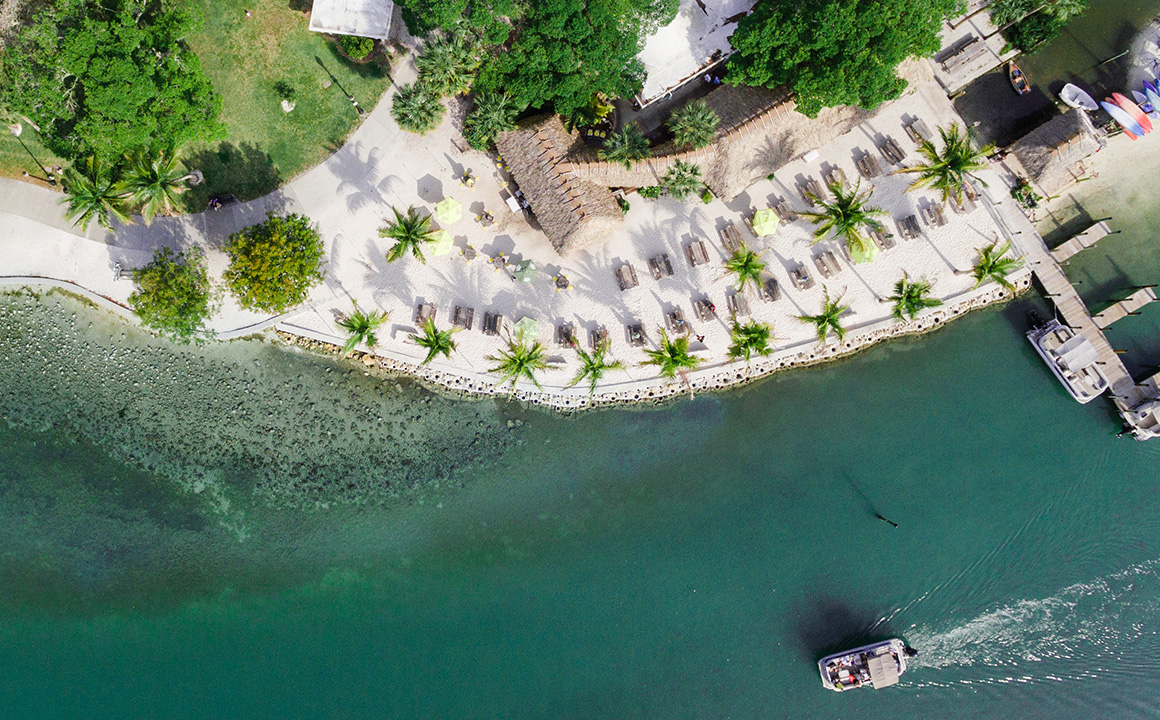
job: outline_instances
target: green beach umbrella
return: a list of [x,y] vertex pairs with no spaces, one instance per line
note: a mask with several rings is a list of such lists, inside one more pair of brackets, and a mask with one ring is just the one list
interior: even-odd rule
[[526,338],[534,341],[538,334],[538,322],[531,318],[525,316],[514,325],[517,337]]
[[433,254],[437,256],[449,254],[453,248],[454,238],[445,230],[439,230],[432,234],[431,242]]
[[879,254],[879,248],[871,239],[866,238],[860,247],[852,244],[849,247],[850,258],[856,263],[868,263],[873,261]]
[[762,209],[755,212],[753,219],[753,228],[756,234],[760,236],[773,235],[779,226],[780,221],[775,212],[771,209]]
[[462,216],[462,204],[458,201],[452,198],[447,198],[437,203],[435,216],[440,222],[449,224],[458,221]]
[[514,273],[515,279],[521,282],[530,283],[534,281],[539,276],[539,269],[532,260],[523,260],[517,267]]

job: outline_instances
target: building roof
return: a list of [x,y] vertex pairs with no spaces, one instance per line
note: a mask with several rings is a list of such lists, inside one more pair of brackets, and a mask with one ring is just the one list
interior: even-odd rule
[[1009,150],[1020,162],[1028,178],[1049,195],[1053,195],[1075,182],[1077,175],[1071,168],[1106,145],[1105,134],[1094,126],[1086,112],[1076,109],[1071,109],[1036,128],[1012,145]]
[[333,34],[352,35],[384,40],[389,36],[394,5],[393,0],[314,0],[310,19],[309,30]]

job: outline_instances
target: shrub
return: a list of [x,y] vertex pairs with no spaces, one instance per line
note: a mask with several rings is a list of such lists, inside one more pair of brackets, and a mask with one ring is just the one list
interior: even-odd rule
[[622,212],[622,214],[626,214],[630,209],[630,203],[623,197],[617,196],[616,200]]
[[639,188],[638,192],[641,196],[647,199],[657,199],[663,194],[663,188],[659,186],[647,186]]
[[371,54],[374,48],[374,40],[370,38],[348,35],[338,35],[338,44],[345,53],[353,59],[360,60],[364,59]]
[[132,272],[133,280],[139,287],[128,298],[129,305],[145,326],[154,329],[176,341],[187,343],[200,335],[206,335],[205,322],[213,313],[213,294],[204,257],[197,248],[175,254],[167,247],[155,249],[151,263]]
[[439,126],[446,111],[438,95],[420,83],[412,83],[399,89],[394,98],[391,110],[392,115],[400,127],[407,131],[423,135]]
[[712,202],[714,198],[714,195],[708,187],[705,187],[701,195],[701,199],[703,203],[708,204]]
[[268,213],[266,221],[232,234],[224,249],[231,262],[224,275],[225,282],[243,308],[278,314],[304,301],[310,288],[322,281],[323,244],[317,230],[305,216],[294,214],[283,217]]

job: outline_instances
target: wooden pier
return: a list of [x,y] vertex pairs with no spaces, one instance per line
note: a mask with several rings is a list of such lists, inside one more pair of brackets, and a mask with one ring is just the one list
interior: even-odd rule
[[1106,328],[1113,323],[1129,315],[1138,314],[1138,311],[1146,305],[1158,299],[1152,287],[1144,287],[1139,289],[1129,297],[1116,303],[1093,317],[1093,321],[1101,330]]
[[1074,236],[1050,251],[1051,256],[1059,263],[1063,263],[1082,250],[1093,246],[1098,240],[1112,233],[1105,220],[1092,225],[1082,232]]

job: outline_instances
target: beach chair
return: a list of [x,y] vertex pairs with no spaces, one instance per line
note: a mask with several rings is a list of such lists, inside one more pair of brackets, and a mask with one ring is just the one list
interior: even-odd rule
[[772,301],[776,301],[781,299],[781,289],[776,279],[771,276],[766,276],[758,290],[758,294],[760,298],[767,302]]
[[920,145],[924,141],[930,141],[933,137],[929,129],[921,119],[916,119],[912,122],[905,126],[905,130],[909,136],[916,145]]
[[820,199],[824,197],[820,186],[816,179],[810,177],[805,180],[798,186],[799,192],[804,201],[811,205],[815,205],[815,198]]
[[664,277],[673,275],[673,269],[667,253],[653,257],[647,261],[654,278],[658,280]]
[[415,316],[415,324],[422,325],[429,319],[434,319],[436,312],[436,306],[429,303],[422,303],[418,305]]
[[702,298],[694,301],[693,305],[695,313],[698,319],[703,322],[711,320],[716,318],[716,307],[711,301],[706,298]]
[[791,271],[791,277],[796,287],[800,290],[809,290],[814,284],[814,280],[810,275],[806,266],[803,264]]
[[616,276],[621,292],[630,288],[637,287],[639,283],[635,270],[631,264],[625,264],[616,269]]
[[901,164],[905,158],[905,154],[892,137],[886,136],[880,145],[879,149],[884,158],[891,164]]
[[846,184],[846,177],[844,171],[839,167],[833,167],[824,174],[824,179],[827,187],[836,184],[843,186]]
[[666,314],[666,321],[670,332],[676,334],[684,334],[689,332],[689,328],[685,318],[683,312],[679,307]]
[[597,326],[595,329],[591,330],[589,335],[590,345],[591,349],[596,349],[603,343],[607,342],[609,338],[608,330],[603,326]]
[[876,157],[867,152],[864,152],[856,161],[856,165],[861,175],[867,179],[872,179],[882,175],[882,171],[879,163]]
[[461,327],[465,330],[471,331],[472,327],[474,311],[473,308],[464,307],[460,306],[456,306],[453,315],[453,326]]
[[832,277],[833,273],[824,256],[820,254],[813,257],[814,262],[816,267],[823,277],[827,279]]
[[977,205],[975,197],[969,192],[964,192],[961,197],[961,201],[957,200],[952,196],[951,203],[952,210],[960,214],[966,214],[976,209]]
[[931,216],[936,226],[941,227],[946,225],[948,221],[947,221],[944,207],[940,204],[930,206]]
[[896,220],[898,226],[899,234],[903,240],[910,240],[920,236],[921,230],[917,219],[914,215],[910,215]]
[[499,335],[503,325],[503,316],[497,313],[485,312],[482,327],[482,332],[486,335],[491,336],[495,336]]
[[556,341],[557,345],[570,347],[575,345],[576,341],[574,335],[574,327],[572,323],[566,323],[556,326]]
[[[830,264],[832,273],[835,274],[841,272],[842,268],[834,254],[831,250],[827,250],[823,255],[826,261]],[[843,248],[847,247],[843,243]]]
[[751,313],[748,301],[744,294],[737,292],[727,296],[727,305],[731,316],[747,316]]
[[694,267],[698,265],[709,263],[709,257],[704,242],[700,240],[694,240],[685,245],[685,251],[688,262]]
[[796,216],[789,204],[783,199],[779,199],[771,206],[781,222],[791,222],[795,220]]
[[744,243],[744,241],[739,230],[734,223],[730,222],[725,227],[721,229],[720,234],[723,247],[728,253],[732,254],[740,251],[741,247]]
[[877,245],[880,250],[887,250],[893,248],[895,245],[893,237],[890,233],[883,231],[872,229],[867,232],[872,241]]
[[645,345],[645,336],[643,326],[640,324],[631,324],[626,326],[626,332],[628,343],[634,347],[639,347]]

